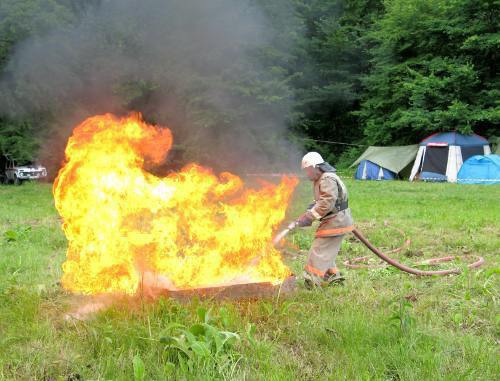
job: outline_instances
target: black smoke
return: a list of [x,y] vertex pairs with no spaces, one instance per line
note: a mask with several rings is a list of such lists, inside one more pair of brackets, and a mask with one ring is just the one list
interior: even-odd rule
[[274,31],[270,21],[255,2],[243,0],[103,0],[86,9],[75,23],[27,40],[18,45],[0,80],[0,112],[14,117],[33,116],[49,127],[39,133],[44,143],[41,158],[55,167],[61,162],[64,144],[73,127],[88,116],[110,112],[117,114],[140,111],[147,121],[169,127],[173,131],[175,147],[167,165],[180,165],[193,160],[220,170],[251,171],[297,165],[298,151],[286,139],[286,125],[292,93],[285,82],[286,73],[276,69],[265,55],[272,47]]

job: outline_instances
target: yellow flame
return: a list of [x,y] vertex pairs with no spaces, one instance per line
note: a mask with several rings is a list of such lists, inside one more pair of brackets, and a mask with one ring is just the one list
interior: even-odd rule
[[259,189],[247,189],[239,177],[227,172],[216,176],[211,170],[196,164],[189,164],[179,172],[160,178],[143,169],[145,161],[161,162],[173,144],[170,130],[146,124],[138,114],[123,118],[107,114],[89,118],[75,128],[66,148],[66,161],[53,186],[56,207],[64,221],[63,228],[68,241],[67,258],[63,266],[62,285],[70,291],[87,294],[114,292],[136,293],[144,273],[158,274],[174,287],[180,289],[246,282],[280,282],[290,274],[279,253],[271,244],[273,231],[284,218],[287,205],[297,182],[296,178],[283,177],[278,185],[262,182]]

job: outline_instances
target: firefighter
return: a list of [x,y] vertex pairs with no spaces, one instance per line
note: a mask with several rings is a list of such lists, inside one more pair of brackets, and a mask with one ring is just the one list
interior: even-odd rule
[[348,204],[348,193],[345,185],[336,173],[336,169],[323,160],[322,156],[316,152],[309,152],[303,157],[301,165],[307,176],[313,183],[313,190],[315,199],[306,212],[298,218],[297,225],[301,227],[311,226],[314,220],[319,220],[319,226],[315,234],[315,238],[311,246],[304,271],[305,285],[309,288],[328,285],[342,281],[343,277],[337,269],[335,261],[345,234],[354,229],[352,216]]

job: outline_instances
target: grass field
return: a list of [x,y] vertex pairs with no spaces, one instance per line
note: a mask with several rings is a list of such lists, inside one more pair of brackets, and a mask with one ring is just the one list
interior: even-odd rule
[[[438,278],[417,278],[392,269],[357,270],[345,271],[347,278],[345,286],[312,291],[302,288],[285,299],[237,302],[194,301],[185,304],[165,299],[152,303],[119,303],[86,321],[65,321],[64,316],[77,300],[61,288],[59,282],[66,244],[53,203],[50,184],[25,184],[19,187],[0,185],[0,380],[152,380],[176,379],[279,380],[359,379],[392,380],[490,380],[499,379],[498,255],[500,251],[500,187],[398,182],[358,182],[347,180],[352,210],[357,224],[375,244],[388,249],[402,245],[403,237],[394,229],[401,228],[412,241],[411,246],[394,257],[409,264],[434,256],[473,254],[483,255],[487,262],[480,270],[464,271],[461,275]],[[305,180],[297,189],[289,216],[297,216],[311,200],[309,185]],[[350,237],[344,243],[339,262],[368,252]],[[289,237],[290,243],[301,249],[307,249],[314,232],[308,228]],[[300,274],[305,258],[301,254],[285,256],[294,273]]]

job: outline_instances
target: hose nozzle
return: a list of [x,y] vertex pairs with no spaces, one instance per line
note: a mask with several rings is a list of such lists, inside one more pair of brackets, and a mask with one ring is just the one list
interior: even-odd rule
[[298,225],[297,221],[292,221],[287,227],[287,228],[282,231],[275,236],[272,242],[275,247],[279,245],[279,244],[285,237],[289,232],[295,229]]

